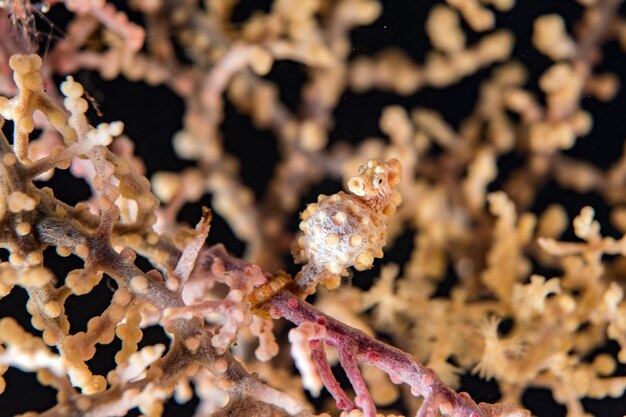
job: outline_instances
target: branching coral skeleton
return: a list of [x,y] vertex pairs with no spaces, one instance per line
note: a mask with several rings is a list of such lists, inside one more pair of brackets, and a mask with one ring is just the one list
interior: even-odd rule
[[[13,389],[10,367],[34,373],[41,384],[57,390],[56,405],[24,416],[123,416],[135,408],[146,417],[161,417],[170,398],[182,404],[197,396],[196,416],[310,416],[377,417],[377,408],[396,415],[395,401],[416,417],[528,417],[521,398],[529,387],[547,388],[570,417],[587,417],[585,398],[625,397],[626,380],[620,367],[626,363],[626,302],[624,298],[626,236],[608,236],[593,208],[580,204],[571,223],[561,203],[538,212],[535,206],[546,183],[583,195],[594,192],[610,209],[610,221],[619,233],[626,233],[626,151],[606,169],[564,153],[593,130],[593,113],[583,106],[590,100],[609,101],[618,94],[620,74],[598,73],[605,41],[614,40],[626,51],[626,25],[620,0],[578,0],[583,16],[573,32],[559,14],[538,16],[529,30],[533,47],[551,61],[534,81],[522,63],[513,60],[515,35],[497,16],[516,12],[514,0],[440,0],[421,17],[431,50],[418,63],[404,51],[388,48],[369,56],[359,52],[354,29],[389,17],[392,2],[369,0],[277,0],[234,25],[237,1],[133,0],[127,3],[133,17],[104,0],[0,0],[0,153],[0,247],[11,254],[0,266],[0,300],[24,288],[32,326],[41,338],[13,317],[0,317],[0,395]],[[119,78],[168,87],[185,104],[181,127],[171,140],[178,157],[193,162],[181,172],[149,172],[118,121],[91,126],[86,115],[92,98],[79,81],[83,70],[96,71],[104,80]],[[225,102],[276,139],[279,159],[264,196],[256,196],[242,178],[240,164],[224,143],[222,124],[228,117]],[[348,90],[360,94],[376,89],[418,100],[420,108],[406,109],[407,101],[381,109],[380,130],[387,138],[369,138],[357,144],[334,139],[335,119]],[[481,71],[472,113],[460,121],[421,105],[423,90],[450,87]],[[35,55],[37,7],[61,7],[73,13],[65,34],[46,46],[45,59]],[[306,75],[298,108],[283,103],[279,83],[270,82],[276,62],[294,61]],[[109,282],[112,302],[75,331],[69,298],[90,294]],[[73,206],[39,183],[67,169],[89,187],[91,196]],[[454,392],[464,372],[495,381],[502,396],[500,404],[478,404],[467,394]],[[206,246],[214,214],[246,245],[242,257],[231,255],[223,245]],[[194,229],[178,220],[183,207],[211,194],[211,210],[204,208]],[[325,178],[344,182],[348,190],[306,202],[304,195]],[[83,263],[62,276],[51,270],[47,257],[53,248],[60,257],[75,256]],[[102,348],[116,342],[115,367],[100,373],[92,366]],[[414,237],[406,263],[389,249],[408,231]],[[165,330],[169,341],[145,346],[145,328],[155,325]],[[359,289],[364,272],[379,261],[384,262],[371,287]],[[302,268],[290,276],[285,256],[290,250]],[[522,160],[520,169],[501,168],[512,154]],[[301,209],[298,235],[288,228]],[[562,238],[570,222],[577,242]],[[340,285],[352,273],[356,286]],[[344,384],[334,375],[340,368],[348,380]],[[58,89],[53,84],[57,74],[65,78]],[[382,332],[394,346],[375,339]],[[303,390],[320,400],[312,405]],[[315,292],[315,306],[306,299]]]
[[[155,270],[145,273],[133,265],[134,251],[128,247],[117,253],[110,244],[136,228],[138,223],[118,223],[120,210],[116,204],[120,196],[136,201],[140,211],[149,211],[156,204],[144,181],[123,161],[105,149],[121,131],[120,124],[89,126],[84,115],[87,107],[82,88],[70,76],[61,86],[69,116],[48,101],[41,109],[68,136],[66,147],[41,160],[31,161],[25,159],[30,128],[23,124],[32,119],[33,105],[43,97],[39,56],[13,56],[11,63],[21,95],[1,103],[0,112],[6,119],[16,120],[16,139],[12,149],[4,138],[2,143],[3,176],[6,199],[2,213],[9,230],[19,231],[29,224],[29,230],[13,241],[4,238],[3,244],[11,249],[11,263],[21,262],[26,271],[38,268],[45,278],[18,281],[30,291],[33,324],[45,331],[44,341],[59,348],[60,356],[52,354],[42,342],[24,332],[11,318],[0,321],[0,333],[7,348],[3,353],[4,363],[32,370],[44,368],[51,372],[49,382],[65,392],[59,404],[42,415],[50,416],[83,413],[94,416],[116,414],[137,406],[147,415],[155,415],[162,406],[149,400],[169,396],[176,383],[191,376],[201,368],[207,368],[216,378],[219,387],[231,395],[230,407],[234,407],[239,397],[264,404],[256,407],[278,408],[291,415],[306,413],[300,404],[247,374],[228,351],[241,329],[255,321],[254,334],[263,339],[271,338],[271,326],[261,330],[246,296],[269,282],[268,275],[229,256],[219,247],[200,252],[209,230],[210,214],[207,210],[196,228],[195,235],[181,253],[170,246],[171,256],[179,259],[174,268],[167,267],[165,276]],[[414,394],[427,397],[419,415],[430,415],[438,410],[445,415],[481,416],[506,415],[500,406],[476,406],[468,396],[456,394],[439,381],[434,373],[414,362],[409,356],[327,316],[292,294],[288,289],[299,287],[297,282],[263,298],[273,318],[284,317],[298,325],[293,334],[300,334],[300,343],[311,344],[310,356],[342,409],[360,408],[367,417],[375,417],[375,407],[357,365],[357,361],[381,368],[397,382],[409,383]],[[51,278],[41,266],[41,250],[48,245],[59,246],[85,259],[85,269],[67,277],[69,290],[78,294],[86,292],[106,273],[120,283],[112,304],[101,316],[90,321],[87,332],[70,335],[62,304],[69,291],[54,288]],[[66,167],[72,157],[86,157],[93,165],[96,175],[92,183],[98,195],[99,219],[85,209],[65,206],[50,194],[35,188],[29,180],[49,169]],[[399,181],[399,163],[394,159],[391,174],[386,174],[384,166],[372,161],[350,185],[360,195],[372,196],[364,201],[385,213],[391,213],[386,202],[393,190],[385,188],[388,180],[394,186]],[[207,274],[227,284],[230,290],[224,299],[185,305],[181,296],[199,255],[200,261],[193,274]],[[163,346],[148,347],[137,353],[141,331],[138,327],[143,311],[154,309],[175,341],[162,359]],[[107,377],[92,374],[84,363],[95,354],[95,343],[109,343],[114,333],[122,340],[122,350],[115,356],[120,368]],[[332,376],[322,348],[325,343],[333,345],[357,395],[355,403],[348,399]],[[199,319],[218,312],[226,319],[213,335]],[[370,262],[374,255],[381,256],[382,240],[365,262],[362,255],[354,255],[357,263]],[[346,212],[333,213],[334,217],[350,215],[354,211],[349,205]],[[347,195],[339,194],[338,207]],[[306,363],[306,358],[300,354],[298,363]],[[362,231],[346,237],[350,241]],[[309,254],[310,262],[321,262]],[[377,224],[378,218],[364,217]],[[302,287],[310,292],[311,282]],[[10,282],[3,273],[3,285]],[[62,217],[73,219],[68,223],[63,222]],[[81,389],[81,395],[68,385]],[[309,326],[313,332],[301,333]],[[260,354],[265,361],[271,356]]]
[[[440,411],[441,415],[460,416],[518,416],[528,415],[526,411],[510,406],[482,404],[478,406],[465,394],[456,394],[442,383],[431,370],[418,364],[407,354],[373,339],[362,332],[346,325],[321,312],[285,289],[270,300],[270,313],[275,317],[284,317],[299,326],[291,332],[290,338],[297,352],[294,356],[298,359],[299,367],[308,380],[307,384],[313,389],[319,389],[316,373],[333,395],[340,409],[351,410],[355,405],[363,410],[365,416],[376,416],[375,407],[357,365],[357,361],[361,363],[377,367],[387,372],[395,383],[407,383],[414,395],[424,396],[426,400],[418,415],[428,416]],[[357,395],[356,404],[352,402],[338,384],[331,372],[323,348],[324,343],[333,346],[338,350],[342,367],[346,372]],[[204,255],[207,259],[199,265],[203,268],[209,267],[215,262],[223,264],[228,272],[243,272],[247,267],[245,263],[228,255],[221,247],[212,247]],[[311,359],[317,370],[312,369],[307,357]],[[309,341],[309,346],[303,345],[305,341]]]
[[[211,342],[215,338],[196,320],[168,319],[168,328],[176,341],[167,355],[150,368],[146,377],[137,382],[129,381],[128,372],[138,374],[155,360],[153,351],[147,350],[140,356],[134,355],[141,332],[138,327],[144,304],[162,310],[184,305],[178,288],[186,282],[199,249],[198,243],[189,244],[181,254],[171,246],[172,256],[181,259],[171,273],[174,283],[167,287],[160,273],[155,270],[145,273],[133,266],[134,252],[127,248],[118,253],[110,246],[112,235],[122,236],[141,224],[117,224],[119,210],[115,203],[119,196],[125,194],[136,201],[140,209],[153,208],[156,201],[147,188],[147,181],[137,176],[124,160],[117,158],[102,146],[111,142],[111,134],[121,134],[120,128],[111,131],[106,124],[95,128],[88,126],[83,115],[87,105],[80,97],[83,89],[70,78],[61,88],[68,96],[65,102],[71,115],[67,119],[61,109],[52,106],[52,117],[58,117],[59,126],[74,133],[77,139],[74,144],[45,159],[23,166],[6,140],[2,139],[5,195],[19,201],[12,204],[3,201],[3,222],[14,225],[8,230],[20,230],[16,225],[29,224],[29,232],[13,240],[3,240],[3,245],[12,249],[11,262],[21,263],[30,276],[9,281],[10,271],[3,273],[3,287],[19,283],[27,288],[31,295],[29,309],[33,315],[33,324],[44,330],[44,342],[58,347],[62,360],[50,355],[45,347],[31,343],[32,336],[19,337],[20,333],[9,318],[2,319],[4,334],[13,333],[14,337],[4,340],[8,347],[4,358],[12,365],[50,369],[63,384],[49,378],[52,385],[59,384],[65,394],[58,406],[43,415],[65,415],[89,411],[90,415],[112,415],[139,406],[147,415],[154,415],[152,399],[171,392],[178,380],[197,370],[199,366],[217,367],[216,375],[228,375],[224,389],[234,396],[259,397],[270,407],[279,406],[291,414],[297,414],[302,407],[282,394],[274,391],[246,373],[236,360],[222,349],[220,354]],[[49,244],[84,257],[87,268],[75,273],[82,278],[73,282],[71,273],[66,284],[76,294],[88,292],[106,272],[121,283],[112,304],[102,315],[90,321],[87,332],[68,336],[69,327],[62,303],[69,293],[68,289],[55,289],[50,274],[40,266],[42,260],[41,249]],[[96,173],[94,185],[98,193],[101,212],[99,220],[82,207],[68,207],[57,200],[49,193],[36,189],[26,180],[38,174],[37,166],[44,170],[66,166],[73,156],[86,156],[93,163]],[[109,343],[115,333],[124,343],[116,358],[122,369],[108,376],[113,388],[106,390],[107,382],[104,377],[92,374],[84,363],[95,354],[95,343]],[[31,77],[29,91],[42,92],[41,78],[34,76],[41,63],[39,56],[15,56],[10,66],[25,69],[15,77]],[[207,213],[198,226],[196,241],[201,245],[208,231],[209,218]],[[59,376],[61,368],[67,373],[73,386],[82,390],[82,396],[67,387],[67,381]],[[5,102],[2,111],[3,117],[12,118],[11,102]],[[66,226],[63,218],[73,218],[73,223]],[[15,142],[15,150],[24,147],[23,142]],[[156,378],[160,381],[158,389],[151,380]],[[233,298],[239,290],[233,285]],[[39,204],[30,204],[36,198]]]

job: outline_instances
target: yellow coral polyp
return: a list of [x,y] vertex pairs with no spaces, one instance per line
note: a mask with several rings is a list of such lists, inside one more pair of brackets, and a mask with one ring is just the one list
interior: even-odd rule
[[29,73],[31,71],[37,71],[42,67],[42,63],[41,57],[35,54],[27,55],[13,55],[9,60],[9,67],[16,73],[21,75]]
[[36,205],[36,200],[32,197],[22,192],[18,191],[14,191],[7,197],[8,205],[9,210],[14,213],[18,213],[22,211],[31,211],[35,209]]

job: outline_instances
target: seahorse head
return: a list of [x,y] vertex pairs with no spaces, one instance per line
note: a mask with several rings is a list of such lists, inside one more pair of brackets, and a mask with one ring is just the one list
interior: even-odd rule
[[386,208],[391,202],[394,209],[399,203],[395,190],[401,179],[402,164],[394,158],[386,162],[387,163],[377,160],[370,160],[367,164],[363,165],[359,168],[359,175],[349,180],[348,185],[349,190],[356,195],[361,197],[371,205],[377,208]]

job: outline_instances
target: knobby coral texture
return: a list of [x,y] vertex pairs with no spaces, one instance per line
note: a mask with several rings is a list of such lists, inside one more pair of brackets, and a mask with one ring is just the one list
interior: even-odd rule
[[0,0],[0,416],[319,416],[366,417],[407,415],[430,417],[622,416],[626,414],[626,153],[625,94],[619,89],[626,76],[626,8],[621,0],[383,0],[46,0]]

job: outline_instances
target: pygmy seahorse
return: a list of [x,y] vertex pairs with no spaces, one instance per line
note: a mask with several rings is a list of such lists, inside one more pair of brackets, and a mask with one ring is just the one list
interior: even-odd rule
[[302,232],[294,245],[293,254],[297,263],[306,263],[296,278],[297,285],[307,294],[314,293],[318,282],[331,289],[339,285],[340,277],[349,275],[348,268],[353,266],[359,271],[371,268],[374,259],[383,257],[382,249],[386,242],[386,218],[394,213],[401,200],[400,194],[395,190],[401,178],[402,167],[398,159],[392,159],[387,162],[372,160],[359,168],[359,175],[347,182],[351,194],[340,192],[331,196],[319,195],[317,203],[310,203],[301,214],[301,221],[299,227]]

